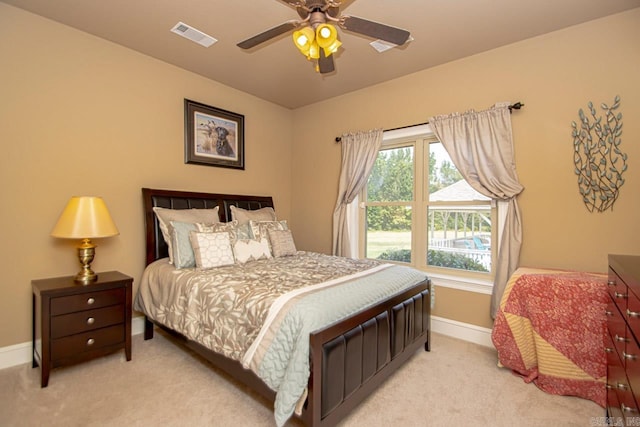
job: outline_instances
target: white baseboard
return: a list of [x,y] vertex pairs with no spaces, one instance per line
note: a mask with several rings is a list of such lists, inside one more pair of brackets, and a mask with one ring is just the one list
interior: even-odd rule
[[[440,317],[432,316],[431,321],[432,331],[441,334],[489,347],[493,346],[491,339],[491,329],[485,328]],[[0,369],[8,368],[14,366],[32,362],[32,343],[28,342],[0,348]],[[140,334],[144,332],[144,317],[134,317],[132,320],[132,335]]]
[[[32,341],[29,342],[13,345],[0,348],[0,369],[8,368],[14,366],[32,362]],[[140,334],[144,332],[144,317],[134,317],[132,320],[132,335]]]
[[493,347],[493,344],[491,340],[491,329],[470,324],[435,316],[431,316],[431,328],[433,332],[481,345],[487,347]]
[[32,361],[31,350],[32,352],[32,342],[26,342],[28,343],[23,343],[0,348],[0,369],[8,368],[17,365],[27,363]]

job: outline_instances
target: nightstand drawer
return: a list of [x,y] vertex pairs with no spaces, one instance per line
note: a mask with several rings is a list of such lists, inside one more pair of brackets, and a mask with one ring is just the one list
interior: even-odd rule
[[87,331],[103,328],[109,326],[123,323],[125,319],[125,314],[124,305],[117,305],[93,310],[89,310],[68,314],[56,316],[51,319],[51,337],[54,339]]
[[93,309],[113,305],[122,305],[125,301],[125,288],[107,290],[92,292],[85,292],[80,294],[54,298],[51,299],[51,315],[54,316],[85,310]]
[[120,343],[125,341],[124,330],[121,325],[118,325],[87,332],[66,337],[52,340],[51,345],[51,360],[54,361],[71,356],[75,356],[81,353]]

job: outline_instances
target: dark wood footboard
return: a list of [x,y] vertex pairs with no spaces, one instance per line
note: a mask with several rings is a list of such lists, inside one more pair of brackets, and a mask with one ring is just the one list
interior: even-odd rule
[[310,356],[312,369],[309,384],[308,406],[303,418],[308,426],[333,425],[346,416],[350,411],[378,388],[380,384],[421,348],[429,351],[430,331],[430,283],[426,281],[408,291],[336,324],[310,335],[311,351]]

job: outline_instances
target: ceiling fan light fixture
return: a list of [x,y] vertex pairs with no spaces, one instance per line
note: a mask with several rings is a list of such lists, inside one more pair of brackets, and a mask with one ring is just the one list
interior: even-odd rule
[[323,48],[327,48],[333,44],[337,41],[337,31],[335,27],[330,24],[324,23],[317,26],[316,31],[316,40],[319,46]]
[[326,47],[323,47],[324,52],[327,57],[336,52],[337,52],[338,49],[342,44],[337,38],[332,44]]
[[310,59],[319,59],[320,55],[319,47],[316,41],[314,40],[310,45],[309,51],[307,57]]
[[313,29],[309,27],[305,27],[299,30],[293,32],[293,37],[294,43],[298,49],[302,52],[308,51],[311,45],[315,38],[315,33]]
[[308,47],[302,48],[301,47],[300,51],[303,55],[307,57],[308,60],[312,60],[319,59],[320,55],[320,52],[319,47],[315,41],[313,41]]

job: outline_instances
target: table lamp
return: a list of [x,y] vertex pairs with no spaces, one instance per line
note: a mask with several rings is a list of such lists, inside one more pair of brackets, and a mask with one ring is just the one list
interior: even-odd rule
[[52,237],[83,240],[77,249],[78,257],[83,269],[75,277],[75,282],[87,285],[97,280],[97,275],[91,269],[91,263],[94,259],[96,246],[91,242],[91,238],[103,238],[118,235],[119,233],[102,198],[91,196],[76,196],[71,198],[61,215],[51,233]]

